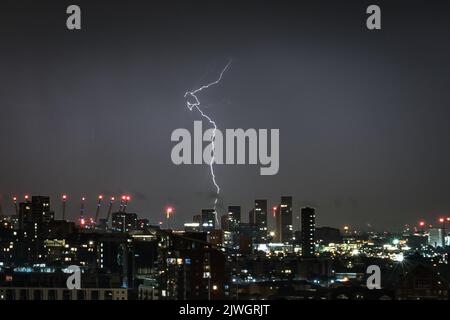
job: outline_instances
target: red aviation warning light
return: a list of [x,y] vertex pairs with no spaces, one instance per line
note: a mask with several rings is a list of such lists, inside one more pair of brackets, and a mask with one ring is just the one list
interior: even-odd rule
[[126,197],[127,196],[123,195],[122,194],[119,208],[119,212],[123,212],[125,211],[125,207]]
[[130,200],[131,200],[131,197],[128,195],[123,195],[122,198],[121,204],[122,212],[126,212],[126,209]]
[[173,208],[171,207],[167,207],[166,210],[166,217],[168,220],[173,213]]
[[274,217],[276,217],[277,207],[278,206],[273,206],[272,210],[273,216]]
[[15,196],[13,196],[13,201],[15,209],[16,216],[20,215],[19,214],[19,210],[17,202],[18,198]]

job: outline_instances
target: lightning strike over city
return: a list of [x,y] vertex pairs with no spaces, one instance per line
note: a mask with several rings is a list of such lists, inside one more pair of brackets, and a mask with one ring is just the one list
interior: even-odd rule
[[450,40],[450,1],[432,0],[327,0],[313,1],[269,0],[262,1],[198,0],[78,0],[2,0],[0,6],[0,317],[14,319],[35,317],[50,320],[82,320],[99,312],[103,320],[144,320],[161,315],[168,319],[288,320],[310,316],[362,320],[368,313],[380,320],[387,320],[396,306],[403,318],[412,320],[421,311],[421,320],[438,320],[448,315],[450,296]]
[[[204,113],[200,107],[201,104],[199,99],[197,96],[198,93],[220,83],[222,79],[224,74],[227,70],[231,63],[231,59],[227,64],[222,70],[219,76],[215,81],[208,84],[204,85],[199,88],[192,91],[186,92],[184,96],[186,98],[191,97],[194,102],[187,101],[186,103],[189,110],[191,111],[195,108],[200,113],[202,117],[206,118],[213,127],[213,130],[211,140],[211,159],[209,164],[212,181],[216,189],[216,196],[213,207],[215,214],[220,191],[220,187],[217,183],[213,165],[215,160],[215,141],[217,126],[215,121],[211,117]],[[216,216],[217,221],[217,213]]]

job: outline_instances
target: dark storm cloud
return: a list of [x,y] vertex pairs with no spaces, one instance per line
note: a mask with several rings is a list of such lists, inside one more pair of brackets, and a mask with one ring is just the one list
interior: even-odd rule
[[[219,128],[280,128],[280,173],[274,177],[260,176],[256,166],[224,166],[216,168],[217,179],[222,189],[219,207],[222,211],[229,205],[242,205],[245,217],[255,198],[268,198],[271,204],[279,200],[280,195],[293,195],[295,204],[310,203],[318,206],[318,224],[338,225],[351,224],[364,226],[368,220],[376,227],[397,226],[427,216],[450,212],[449,139],[449,33],[448,4],[437,1],[381,1],[383,30],[371,33],[365,29],[365,11],[368,1],[280,1],[76,1],[82,7],[82,31],[70,33],[65,27],[67,1],[3,1],[0,16],[1,57],[0,64],[0,146],[1,150],[0,193],[6,198],[13,194],[47,194],[56,199],[63,191],[71,194],[71,218],[77,215],[77,198],[86,195],[94,211],[96,195],[101,192],[111,194],[132,193],[134,200],[129,207],[155,222],[163,217],[163,208],[168,203],[176,206],[176,222],[180,225],[201,209],[211,205],[213,188],[207,166],[174,166],[170,160],[172,130],[183,127],[190,129],[199,116],[185,107],[184,93],[214,79],[231,56],[233,61],[221,84],[200,96],[207,110],[217,121]],[[3,201],[3,211],[12,212],[11,205]]]

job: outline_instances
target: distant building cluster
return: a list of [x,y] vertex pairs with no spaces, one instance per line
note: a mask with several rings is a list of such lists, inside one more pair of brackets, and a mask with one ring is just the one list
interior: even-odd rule
[[[114,198],[110,199],[105,219],[100,217],[103,197],[99,196],[97,210],[91,219],[87,213],[82,199],[79,218],[76,222],[66,220],[66,206],[67,196],[63,196],[60,214],[55,214],[48,196],[27,196],[20,202],[14,197],[15,214],[9,215],[0,214],[0,300],[117,300],[136,299],[149,300],[272,299],[448,299],[450,278],[449,251],[450,239],[445,225],[450,219],[442,219],[433,227],[422,222],[416,227],[406,226],[402,232],[360,232],[345,226],[341,229],[326,226],[316,227],[316,209],[311,207],[293,208],[293,197],[282,196],[279,202],[270,207],[266,199],[256,199],[244,223],[240,206],[229,206],[227,211],[219,217],[214,209],[203,209],[179,230],[170,227],[170,219],[174,209],[167,208],[167,225],[153,224],[126,209],[131,197],[123,196],[118,210],[112,210]],[[379,266],[382,273],[381,290],[369,290],[366,285],[366,268],[371,265]],[[68,268],[74,264],[81,269],[81,289],[67,289]]]

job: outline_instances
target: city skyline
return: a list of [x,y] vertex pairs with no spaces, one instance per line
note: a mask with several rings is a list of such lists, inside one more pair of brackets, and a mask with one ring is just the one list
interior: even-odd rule
[[[125,195],[121,196],[119,210],[112,210],[112,197],[109,202],[107,218],[100,218],[99,210],[105,197],[99,196],[95,219],[87,217],[84,197],[80,203],[79,222],[73,222],[57,219],[48,196],[27,195],[21,203],[14,197],[16,215],[0,217],[0,300],[240,300],[244,299],[347,300],[448,300],[450,272],[449,263],[450,235],[447,230],[450,217],[442,217],[436,227],[427,226],[422,220],[417,226],[393,234],[385,231],[362,233],[345,226],[344,230],[316,224],[317,211],[310,207],[302,208],[298,231],[293,228],[292,196],[281,196],[279,205],[272,208],[276,221],[275,231],[266,225],[269,214],[266,199],[255,199],[254,208],[248,212],[249,223],[243,221],[240,207],[230,206],[217,225],[214,209],[204,209],[180,230],[172,228],[168,220],[175,209],[166,206],[167,224],[154,225],[137,214],[126,211],[132,197]],[[69,197],[63,194],[62,204],[65,209]]]
[[[183,230],[186,224],[194,222],[196,216],[201,216],[202,212],[214,212],[213,208],[200,208],[184,219],[185,215],[178,216],[177,208],[170,204],[162,205],[160,212],[150,215],[133,207],[133,197],[129,194],[114,196],[109,196],[101,194],[91,198],[95,199],[95,205],[89,206],[88,201],[89,197],[83,196],[78,199],[74,199],[69,195],[63,192],[57,201],[48,196],[25,194],[21,197],[12,196],[7,206],[11,208],[5,210],[5,206],[0,205],[0,217],[13,217],[18,216],[19,205],[31,201],[31,197],[44,197],[48,198],[53,210],[55,220],[62,220],[71,221],[80,224],[80,218],[90,219],[98,221],[107,218],[111,218],[111,214],[125,212],[136,214],[141,218],[147,219],[151,225],[167,228],[167,210],[170,209],[170,227],[179,230]],[[245,206],[238,204],[230,204],[224,212],[217,212],[217,218],[214,224],[214,229],[221,229],[223,225],[222,217],[239,208],[239,221],[246,223],[253,223],[258,225],[267,226],[267,231],[279,231],[278,226],[282,222],[277,219],[283,216],[283,210],[280,211],[284,198],[292,203],[295,197],[291,196],[280,196],[279,201],[270,201],[261,198],[248,201],[254,203],[253,207],[249,205],[250,210],[246,211]],[[400,232],[404,229],[438,228],[443,224],[442,218],[449,222],[450,214],[442,213],[437,215],[424,215],[415,221],[406,221],[398,227],[387,227],[368,225],[361,228],[348,221],[343,221],[339,225],[334,225],[320,219],[321,223],[315,223],[320,226],[337,228],[343,231],[350,229],[356,232]],[[300,231],[302,218],[304,209],[311,208],[318,213],[321,209],[310,204],[306,204],[300,207],[290,206],[290,224],[293,231]],[[253,212],[261,201],[267,209],[257,220]]]
[[[417,300],[450,301],[450,41],[450,1],[391,0],[304,0],[300,1],[272,0],[127,0],[4,0],[0,13],[0,304],[16,301],[75,301],[84,317],[90,312],[81,301],[145,301],[145,315],[162,314],[170,318],[274,318],[310,306],[315,314],[327,309],[335,315],[362,314],[354,310],[363,301],[411,301],[411,305],[400,304],[402,311],[415,310]],[[115,317],[139,317],[139,307],[95,308],[113,312]]]
[[266,199],[273,204],[281,194],[293,195],[295,211],[309,205],[319,209],[318,223],[339,226],[343,220],[359,229],[371,224],[375,229],[401,228],[403,223],[450,214],[449,137],[449,96],[448,83],[450,45],[446,40],[449,27],[447,4],[439,3],[427,8],[417,1],[404,2],[409,14],[403,14],[403,3],[382,2],[384,29],[370,34],[365,25],[367,1],[349,1],[344,3],[308,2],[288,5],[250,1],[240,5],[218,0],[213,9],[203,0],[190,4],[176,1],[147,3],[139,2],[125,10],[117,3],[80,1],[83,12],[83,29],[71,32],[65,26],[65,2],[40,1],[6,2],[0,14],[0,32],[4,45],[0,67],[0,102],[2,113],[0,131],[1,169],[0,201],[5,211],[11,210],[9,197],[26,193],[47,195],[56,200],[65,192],[73,198],[87,197],[87,207],[95,210],[97,195],[133,195],[132,207],[149,218],[162,213],[164,206],[171,203],[177,210],[175,217],[180,224],[202,209],[212,207],[215,191],[206,165],[176,166],[170,162],[170,133],[177,128],[189,128],[202,117],[186,109],[185,92],[214,80],[231,56],[234,61],[220,85],[205,92],[201,98],[220,128],[280,128],[280,170],[276,176],[259,176],[257,166],[215,166],[216,176],[222,190],[217,209],[221,215],[229,205],[240,204],[246,217],[254,199]]

